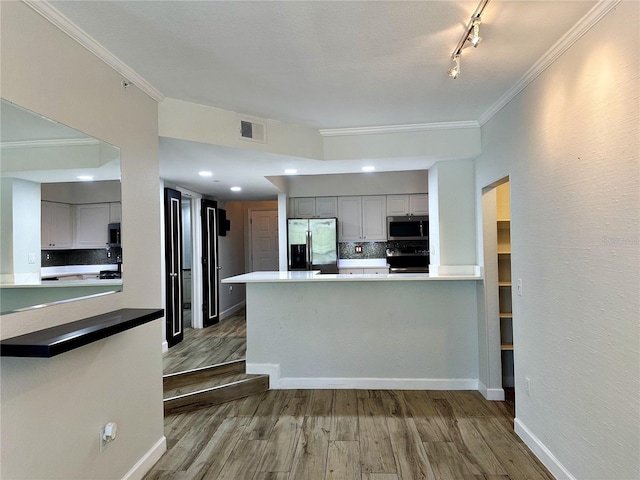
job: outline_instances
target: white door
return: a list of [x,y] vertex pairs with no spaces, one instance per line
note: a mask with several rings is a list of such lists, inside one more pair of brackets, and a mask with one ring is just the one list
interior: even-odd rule
[[251,211],[251,237],[252,271],[277,271],[279,267],[278,226],[278,221],[277,210],[269,210],[265,211]]

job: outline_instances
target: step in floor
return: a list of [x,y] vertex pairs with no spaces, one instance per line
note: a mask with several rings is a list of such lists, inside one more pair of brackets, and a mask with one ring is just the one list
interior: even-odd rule
[[238,372],[241,366],[244,372],[244,362],[231,362],[227,364],[214,366],[164,377],[164,407],[165,415],[222,403],[254,394],[261,393],[269,389],[269,375],[255,375]]

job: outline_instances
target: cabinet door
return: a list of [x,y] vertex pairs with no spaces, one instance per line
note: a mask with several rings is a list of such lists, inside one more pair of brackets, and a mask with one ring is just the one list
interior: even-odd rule
[[81,248],[99,248],[106,247],[108,240],[108,234],[107,230],[110,217],[110,213],[109,204],[105,203],[101,204],[88,204],[76,206],[76,231],[75,246]]
[[293,198],[294,210],[294,218],[313,218],[315,215],[315,198],[312,197],[308,198]]
[[364,269],[360,268],[342,268],[344,269],[339,269],[339,274],[362,274],[364,273]]
[[54,248],[72,248],[72,238],[71,205],[51,202],[42,202],[41,215],[41,247],[45,249]]
[[389,269],[387,268],[364,268],[363,271],[364,274],[389,274]]
[[113,202],[115,203],[110,203],[110,218],[109,222],[112,223],[120,223],[122,219],[122,207],[120,202]]
[[338,216],[337,207],[337,197],[317,197],[315,200],[315,213],[317,218],[335,218]]
[[358,241],[362,239],[362,197],[356,196],[352,197],[338,197],[338,212],[339,236],[338,241],[343,242],[354,241]]
[[409,195],[387,195],[387,216],[398,216],[409,215]]
[[428,215],[429,211],[428,206],[428,194],[414,194],[409,196],[409,210],[412,215]]
[[386,196],[364,196],[362,199],[362,239],[368,241],[387,241],[386,222]]

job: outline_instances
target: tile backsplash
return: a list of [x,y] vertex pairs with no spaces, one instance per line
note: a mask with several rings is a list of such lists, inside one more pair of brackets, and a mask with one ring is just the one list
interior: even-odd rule
[[[429,249],[429,241],[410,241],[404,240],[402,241],[372,242],[339,242],[338,254],[340,259],[373,259],[386,258],[386,248],[420,248],[425,250]],[[362,246],[362,253],[356,253],[356,246]]]
[[69,265],[98,265],[117,264],[117,257],[122,255],[122,248],[110,248],[110,258],[105,248],[93,249],[48,250],[41,250],[41,267],[49,267]]
[[[386,242],[339,242],[339,259],[368,259],[385,258],[386,252]],[[362,253],[355,253],[356,246],[362,246]]]

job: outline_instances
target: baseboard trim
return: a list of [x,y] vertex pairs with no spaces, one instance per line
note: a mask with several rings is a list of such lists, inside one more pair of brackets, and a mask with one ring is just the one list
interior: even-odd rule
[[246,363],[246,372],[252,374],[265,374],[270,376],[270,389],[387,389],[410,390],[478,390],[478,379],[439,379],[417,378],[343,378],[321,377],[308,378],[292,377],[280,377],[280,364],[268,364]]
[[280,366],[277,364],[267,364],[245,363],[245,372],[248,374],[263,374],[269,376],[269,389],[276,389],[275,384],[279,381],[280,375]]
[[167,450],[166,437],[162,436],[146,454],[123,476],[122,480],[141,480],[144,476],[155,464]]
[[545,466],[553,475],[557,480],[576,480],[576,478],[565,468],[545,445],[533,434],[529,428],[517,418],[514,421],[514,429],[517,434],[531,450],[534,454]]
[[422,378],[418,379],[410,378],[401,379],[391,378],[306,378],[287,377],[279,379],[277,382],[272,382],[271,389],[371,389],[394,390],[477,390],[477,380],[471,379],[430,379]]
[[486,400],[493,401],[505,401],[505,394],[504,389],[500,388],[492,388],[490,389],[485,386],[482,382],[478,381],[478,390],[483,396]]
[[232,306],[224,311],[219,313],[219,317],[221,321],[232,316],[246,306],[246,301],[241,301],[241,302],[237,304]]

